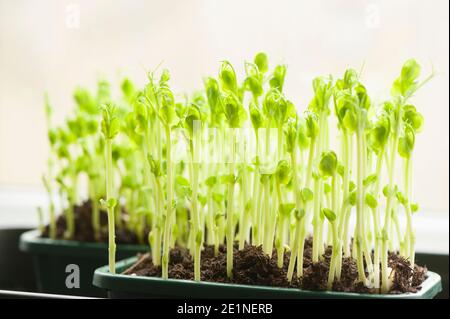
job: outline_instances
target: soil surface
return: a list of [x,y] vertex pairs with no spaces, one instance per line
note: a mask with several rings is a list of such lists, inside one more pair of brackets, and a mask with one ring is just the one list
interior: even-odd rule
[[[312,252],[312,237],[305,241],[304,262],[304,272],[302,278],[298,278],[294,272],[292,283],[288,282],[286,277],[289,261],[289,252],[285,253],[283,267],[278,269],[276,249],[271,257],[265,254],[261,247],[247,245],[243,250],[234,249],[234,258],[233,279],[228,279],[226,272],[226,246],[220,246],[218,257],[214,255],[214,248],[206,245],[201,255],[201,280],[215,282],[299,288],[310,290],[326,290],[329,265],[331,257],[331,250],[329,246],[325,251],[322,260],[317,263],[313,263],[311,258]],[[416,292],[420,290],[420,286],[426,278],[427,268],[416,265],[413,272],[406,260],[397,254],[389,254],[389,265],[393,270],[393,284],[389,293],[394,294],[409,292]],[[333,290],[347,292],[370,293],[378,293],[374,290],[366,287],[358,281],[357,265],[354,259],[343,257],[341,280],[333,284]],[[186,248],[175,247],[170,251],[169,266],[169,278],[194,280],[193,259]],[[161,277],[161,267],[153,264],[150,254],[141,254],[136,263],[124,272],[124,274],[154,277]]]
[[[100,238],[95,238],[94,229],[92,223],[92,202],[89,200],[81,204],[74,206],[75,228],[75,233],[72,240],[86,242],[108,242],[108,223],[107,212],[103,210],[100,210],[100,224],[101,228],[100,233]],[[128,229],[126,226],[126,213],[122,208],[122,224],[123,226],[120,230],[116,225],[116,244],[140,244],[136,234]],[[65,239],[64,234],[67,228],[66,217],[64,214],[57,217],[56,224],[56,235],[57,239]],[[44,229],[42,237],[49,238],[49,224]],[[143,238],[147,238],[147,231]]]

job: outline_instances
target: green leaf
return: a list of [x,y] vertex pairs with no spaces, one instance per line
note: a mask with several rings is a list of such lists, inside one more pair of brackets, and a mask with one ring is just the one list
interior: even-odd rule
[[378,154],[380,151],[384,149],[388,141],[389,135],[391,130],[389,116],[384,115],[378,118],[378,119],[368,133],[368,143],[373,150]]
[[300,210],[300,211],[296,209],[294,212],[294,214],[295,218],[299,221],[303,218],[305,217],[306,213],[307,212],[303,209]]
[[247,118],[247,114],[241,104],[238,100],[234,94],[229,94],[222,98],[223,111],[227,121],[230,128],[237,128],[241,127],[244,122]]
[[366,193],[365,198],[365,202],[369,207],[373,209],[377,207],[378,203],[375,197],[370,193]]
[[277,65],[274,70],[272,76],[269,81],[269,84],[272,89],[276,89],[280,91],[281,92],[283,88],[287,67],[284,65]]
[[261,128],[265,125],[265,121],[264,116],[261,111],[258,107],[253,104],[255,103],[250,103],[249,109],[250,111],[250,119],[252,123],[252,125],[255,130],[257,130]]
[[114,208],[117,204],[117,200],[114,198],[109,198],[108,200],[100,199],[100,205],[108,209],[114,209]]
[[350,181],[349,184],[349,192],[351,192],[355,190],[356,188],[356,184],[352,181]]
[[219,204],[223,204],[222,203],[224,199],[224,195],[222,193],[214,192],[212,195],[214,201]]
[[404,106],[403,120],[411,126],[416,133],[421,131],[423,127],[424,119],[422,115],[418,112],[417,111],[415,107],[411,105]]
[[411,155],[413,151],[415,142],[415,135],[414,131],[410,125],[405,125],[405,128],[404,135],[399,138],[398,149],[400,156],[406,158],[410,158]]
[[162,176],[162,171],[161,162],[153,157],[151,154],[148,154],[147,159],[150,166],[150,169],[152,173],[153,173],[155,177],[159,177]]
[[210,120],[213,127],[217,127],[221,125],[222,110],[220,100],[220,95],[219,84],[216,79],[209,77],[204,80],[204,85],[207,99],[210,110],[210,114],[211,118]]
[[336,214],[331,210],[327,208],[323,208],[322,210],[322,214],[326,217],[329,222],[332,223],[336,220]]
[[236,183],[237,179],[236,179],[235,175],[231,174],[227,174],[229,175],[224,175],[220,176],[221,183],[224,184],[232,184]]
[[263,110],[267,118],[273,120],[277,127],[282,127],[287,120],[291,118],[295,118],[296,114],[294,105],[284,97],[278,89],[271,89],[266,95],[263,102]]
[[263,76],[258,69],[258,67],[254,64],[250,63],[246,63],[245,66],[246,74],[247,76],[244,82],[244,86],[246,90],[251,91],[254,97],[258,97],[262,95],[264,90],[263,89]]
[[418,79],[419,75],[420,77],[421,68],[417,61],[413,59],[409,59],[411,60],[406,61],[402,68],[401,73],[401,78],[402,82],[406,82],[411,83]]
[[354,107],[350,107],[352,108],[347,109],[343,118],[342,124],[343,122],[343,127],[349,131],[350,132],[354,132],[357,130],[358,126],[358,115],[356,110]]
[[348,69],[345,71],[344,78],[345,88],[351,88],[355,86],[358,82],[358,75],[356,70],[352,69]]
[[202,206],[205,206],[207,202],[207,197],[201,194],[198,194],[197,197],[198,200]]
[[208,177],[205,181],[205,185],[209,187],[210,188],[211,188],[218,183],[216,182],[218,181],[216,176],[212,176]]
[[318,136],[319,132],[318,118],[316,113],[311,112],[307,112],[305,117],[306,129],[306,134],[308,138],[314,139]]
[[102,120],[101,124],[102,132],[104,135],[106,139],[112,139],[119,133],[120,125],[119,119],[117,118],[115,114],[116,112],[115,107],[111,104],[107,104],[103,107],[102,114]]
[[227,61],[223,61],[219,72],[219,79],[221,86],[222,90],[228,93],[233,93],[237,95],[238,91],[238,88],[236,76],[234,69],[231,64]]
[[389,185],[385,185],[385,187],[383,187],[383,194],[386,198],[391,196],[395,195],[397,190],[396,191],[396,187],[394,187],[390,188]]
[[192,191],[191,189],[189,180],[188,180],[184,177],[180,175],[177,175],[175,178],[175,191],[180,198],[190,197],[192,195]]
[[332,151],[322,152],[318,168],[320,173],[323,177],[334,176],[337,166],[337,157],[335,152]]
[[216,225],[220,222],[221,219],[225,217],[226,216],[222,213],[219,212],[215,214],[214,217],[214,221]]
[[305,121],[299,120],[298,123],[297,131],[298,139],[298,143],[300,150],[307,150],[310,145],[310,140],[307,134],[307,130]]
[[129,175],[126,175],[122,177],[121,183],[121,187],[124,188],[133,189],[137,188],[138,184],[133,176]]
[[297,129],[297,124],[295,120],[294,119],[290,119],[287,123],[284,132],[286,144],[286,148],[288,153],[291,153],[295,151],[295,148],[297,144],[297,136],[298,138]]
[[289,182],[290,178],[290,167],[287,161],[288,160],[280,160],[277,166],[277,167],[275,175],[276,174],[277,181],[282,184],[285,185]]
[[287,203],[283,204],[280,204],[279,207],[279,212],[284,215],[287,216],[290,214],[295,207],[295,204],[293,203]]
[[126,78],[123,79],[121,86],[121,90],[127,102],[130,103],[132,102],[136,94],[136,91],[134,86],[130,79]]
[[148,119],[149,115],[148,108],[143,102],[141,98],[140,100],[139,99],[133,106],[133,113],[134,119],[133,117],[135,127],[132,127],[134,131],[136,131],[140,133],[141,134],[145,134],[148,128]]
[[56,144],[58,137],[57,131],[54,129],[49,129],[48,132],[48,139],[50,143],[51,146],[54,146]]
[[263,184],[268,181],[272,178],[272,174],[261,174],[260,178],[260,182]]
[[267,55],[263,52],[260,52],[255,55],[254,60],[255,65],[257,66],[259,71],[262,73],[266,73],[268,70],[269,66],[268,59]]
[[166,69],[164,69],[161,74],[159,82],[159,85],[162,86],[166,85],[166,84],[170,79],[170,72]]
[[111,102],[110,83],[105,80],[99,80],[97,84],[97,103],[101,105],[102,104],[110,103]]
[[96,114],[98,113],[98,109],[97,104],[95,100],[92,96],[86,89],[82,88],[77,88],[74,93],[74,98],[80,110],[89,114]]
[[[366,89],[363,85],[359,83],[354,89],[356,96],[358,100],[358,105],[360,109],[369,110],[371,103],[371,101],[369,97]],[[359,119],[360,121],[362,120],[360,119]]]
[[357,191],[352,191],[349,195],[348,199],[348,203],[352,206],[355,206],[356,204],[357,199],[356,192]]
[[343,177],[345,169],[345,168],[342,164],[338,163],[337,169],[337,173],[342,177]]
[[303,200],[305,203],[311,201],[312,201],[313,197],[313,193],[311,189],[307,188],[303,188],[301,191],[301,195]]
[[408,200],[404,194],[402,192],[398,191],[397,190],[396,195],[398,202],[404,206],[407,206],[408,204]]
[[411,60],[406,61],[402,68],[400,76],[395,80],[391,88],[391,95],[395,97],[401,96],[403,97],[407,97],[413,93],[417,88],[418,85],[417,80],[420,75],[421,69],[420,65],[413,59],[409,59]]
[[375,173],[373,174],[372,174],[366,177],[363,181],[363,183],[364,187],[368,187],[368,186],[373,184],[374,183],[378,180],[378,177],[376,173]]
[[194,134],[194,125],[196,122],[200,124],[201,122],[201,117],[199,108],[194,105],[190,104],[192,105],[189,105],[186,112],[186,116],[184,120],[184,126],[187,130],[190,138],[192,139]]
[[171,127],[178,123],[179,119],[175,111],[175,103],[173,94],[168,87],[163,87],[158,90],[158,96],[160,103],[159,115],[162,120],[164,125]]
[[244,211],[247,212],[251,211],[252,207],[253,207],[253,203],[252,200],[251,200],[247,201],[247,202],[244,207]]
[[324,112],[329,113],[328,105],[331,95],[333,91],[331,78],[317,77],[313,81],[314,96],[312,100],[309,105],[309,109],[317,114]]

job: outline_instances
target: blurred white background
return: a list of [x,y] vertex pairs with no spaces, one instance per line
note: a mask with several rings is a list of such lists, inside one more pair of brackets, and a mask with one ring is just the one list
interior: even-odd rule
[[[0,0],[0,187],[9,189],[13,187],[39,188],[48,149],[43,108],[43,95],[47,90],[56,109],[56,118],[59,122],[72,110],[72,90],[78,85],[94,88],[97,80],[104,78],[117,85],[125,74],[141,85],[145,82],[145,69],[153,68],[161,62],[172,71],[172,87],[179,91],[187,91],[202,87],[202,76],[216,73],[221,60],[228,59],[241,71],[244,59],[250,60],[257,51],[266,51],[272,63],[284,62],[288,64],[286,95],[302,110],[306,107],[312,95],[311,81],[314,76],[331,73],[340,76],[348,66],[358,69],[365,63],[363,78],[373,99],[380,101],[386,98],[391,84],[406,59],[414,56],[423,66],[423,75],[430,73],[433,64],[439,74],[419,92],[413,101],[426,120],[424,131],[417,139],[414,167],[416,199],[424,210],[449,212],[449,90],[449,0],[358,0],[284,1],[194,0],[187,1],[101,0],[68,1],[54,0]],[[4,195],[1,199],[5,200],[11,196]]]

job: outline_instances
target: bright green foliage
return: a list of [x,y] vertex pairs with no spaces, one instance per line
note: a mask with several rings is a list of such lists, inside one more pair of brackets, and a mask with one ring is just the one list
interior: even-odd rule
[[231,94],[228,94],[223,97],[221,102],[222,104],[224,114],[229,127],[232,128],[238,128],[242,126],[244,122],[247,118],[247,113],[235,95]]
[[231,64],[227,61],[223,61],[221,67],[219,71],[219,79],[221,87],[222,90],[227,93],[233,93],[237,95],[238,89],[238,87],[236,75],[234,69]]
[[414,148],[415,140],[415,133],[412,127],[409,124],[405,126],[404,135],[399,138],[398,151],[400,155],[401,156],[405,158],[409,158],[411,155]]
[[268,58],[266,54],[262,52],[261,52],[257,54],[256,53],[254,60],[255,65],[257,66],[259,71],[264,74],[265,73],[268,71],[269,67]]
[[116,117],[115,113],[115,109],[113,105],[109,104],[108,104],[103,108],[102,113],[102,119],[101,126],[102,132],[105,138],[108,139],[112,139],[119,133],[120,125],[119,119]]
[[417,80],[420,75],[421,69],[420,65],[413,59],[409,60],[403,65],[400,76],[395,80],[392,86],[391,91],[392,96],[396,97],[401,96],[405,98],[412,94],[416,89],[418,85],[418,81]]
[[[332,247],[327,286],[332,289],[334,281],[340,281],[344,257],[354,258],[358,268],[358,279],[363,284],[387,293],[388,285],[388,251],[399,248],[404,259],[414,263],[414,234],[412,216],[419,208],[412,195],[412,164],[416,136],[424,127],[424,118],[409,100],[431,77],[419,82],[421,68],[415,60],[407,60],[391,88],[391,98],[380,105],[374,104],[358,73],[353,69],[347,69],[341,78],[317,77],[312,81],[313,97],[306,110],[298,111],[306,105],[292,103],[284,90],[288,66],[280,64],[270,70],[267,54],[260,52],[243,65],[245,73],[240,81],[233,66],[227,61],[222,61],[217,77],[204,77],[202,89],[190,94],[177,94],[169,87],[170,75],[167,70],[147,72],[148,82],[141,90],[127,77],[120,84],[121,98],[113,99],[110,83],[101,80],[94,93],[78,87],[74,94],[76,110],[61,126],[54,126],[52,122],[52,108],[46,96],[45,106],[51,155],[48,170],[43,179],[51,200],[55,191],[61,195],[68,230],[65,235],[70,240],[76,232],[73,207],[81,202],[80,184],[87,180],[88,196],[92,204],[92,223],[96,239],[101,240],[104,230],[100,224],[101,209],[107,210],[109,219],[110,271],[114,272],[115,230],[122,229],[133,232],[141,243],[149,242],[153,264],[161,266],[163,278],[169,278],[170,249],[177,245],[188,248],[194,260],[194,280],[200,280],[203,245],[213,245],[215,254],[220,254],[219,246],[226,244],[227,276],[233,276],[233,246],[236,239],[241,250],[247,244],[260,246],[268,256],[276,249],[278,267],[284,267],[284,252],[290,251],[287,279],[291,281],[294,274],[303,276],[303,259],[306,240],[311,222],[313,230],[312,263],[322,259],[327,245]],[[216,155],[216,150],[203,149],[195,143],[198,136],[205,143],[218,143],[226,155],[217,162],[197,161],[196,153],[208,160]],[[238,129],[251,128],[251,153],[244,162],[240,147],[249,134]],[[49,200],[50,236],[55,237],[54,203]],[[397,227],[402,215],[406,217],[406,227]],[[356,216],[356,225],[352,229],[350,221]],[[271,129],[279,134],[273,139]],[[264,161],[266,154],[271,162]],[[213,134],[205,128],[213,128]]]
[[319,165],[319,170],[322,176],[325,177],[330,177],[335,175],[337,167],[337,157],[334,151],[323,152],[322,154]]

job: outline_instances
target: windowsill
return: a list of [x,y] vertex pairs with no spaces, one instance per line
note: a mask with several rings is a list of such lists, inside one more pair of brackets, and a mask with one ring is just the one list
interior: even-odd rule
[[[30,188],[8,187],[1,186],[0,189],[0,228],[9,228],[16,227],[31,228],[37,226],[37,218],[36,207],[41,206],[46,208],[48,200],[47,196],[43,188]],[[449,255],[449,213],[442,211],[428,211],[424,210],[414,214],[414,227],[416,231],[416,251],[420,253],[445,254]]]

